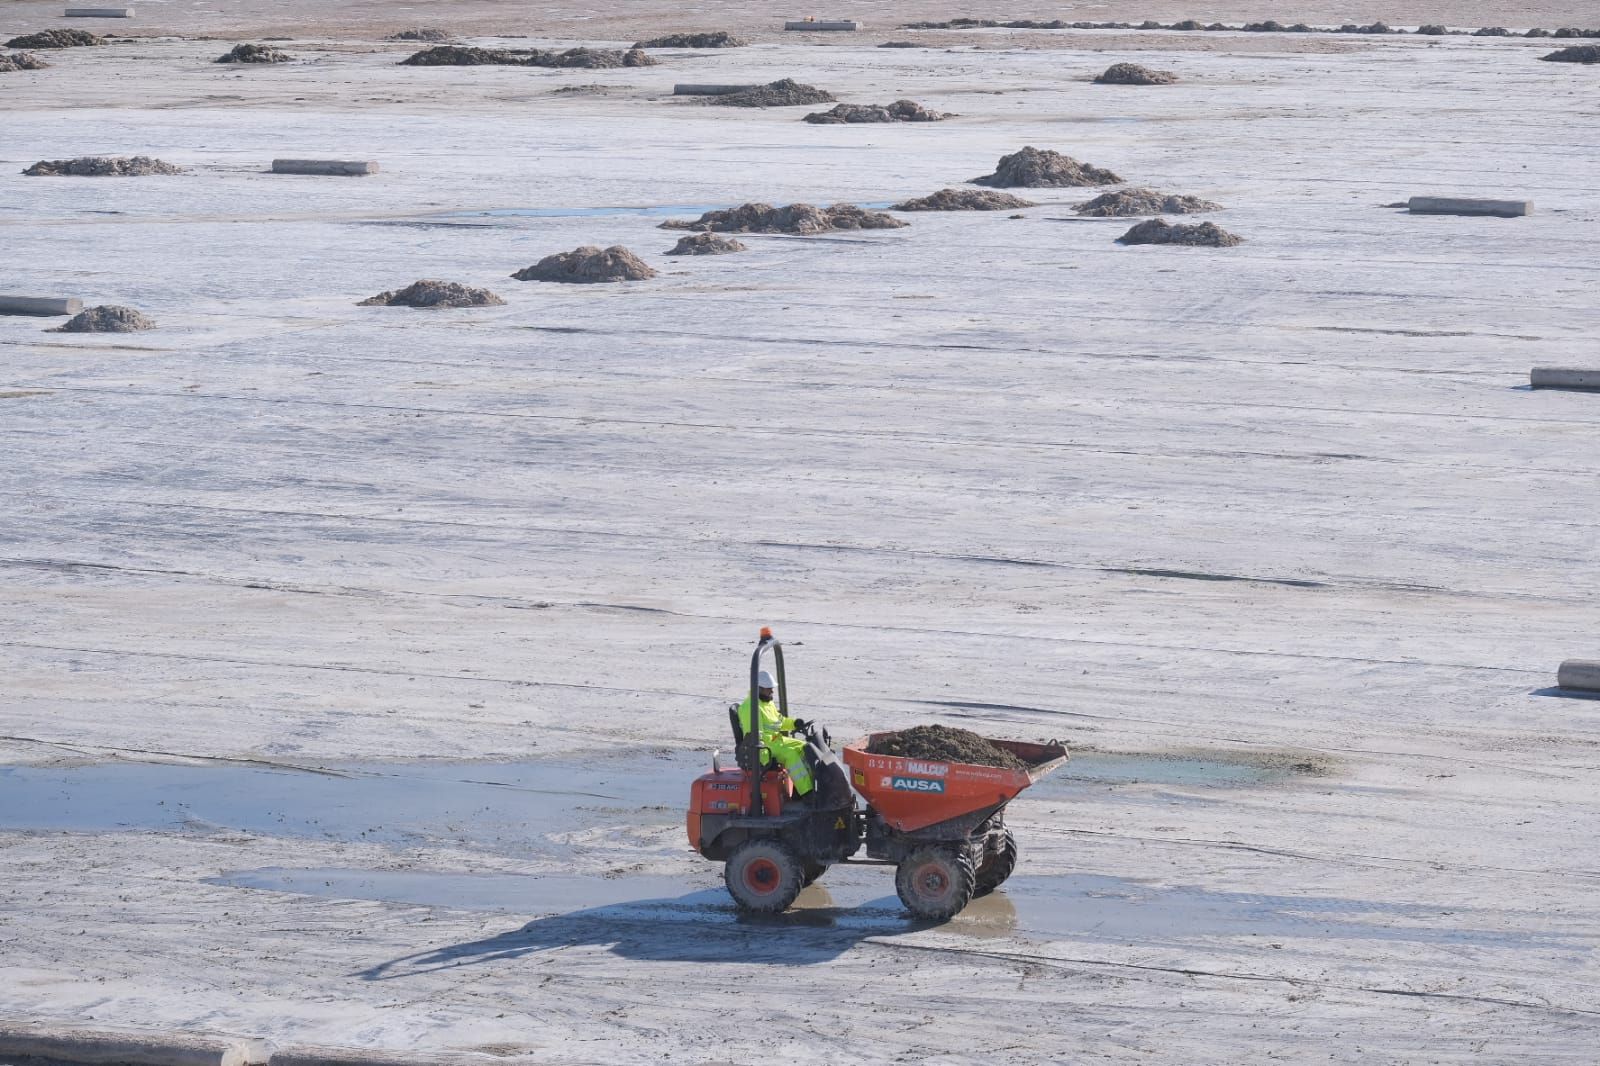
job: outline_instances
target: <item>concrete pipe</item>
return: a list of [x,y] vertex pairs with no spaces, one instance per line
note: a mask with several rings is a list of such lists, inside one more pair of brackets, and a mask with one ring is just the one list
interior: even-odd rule
[[1536,367],[1531,370],[1530,379],[1532,388],[1544,388],[1590,391],[1600,391],[1600,370],[1588,370],[1565,368]]
[[850,20],[797,20],[785,22],[784,27],[785,31],[854,31],[860,28],[860,23]]
[[132,8],[66,8],[65,17],[72,18],[131,18],[135,14]]
[[286,159],[273,159],[271,168],[273,173],[310,175],[352,176],[362,176],[378,173],[379,163],[368,161]]
[[1566,660],[1559,666],[1557,682],[1559,688],[1590,692],[1600,692],[1600,661]]
[[678,83],[674,85],[674,95],[727,95],[759,87],[754,84]]
[[264,1041],[201,1036],[181,1033],[157,1034],[0,1026],[0,1062],[27,1057],[88,1066],[115,1064],[130,1066],[260,1066],[268,1061],[271,1049]]
[[1517,217],[1531,214],[1533,207],[1532,201],[1523,201],[1433,197],[1410,197],[1407,205],[1410,213],[1508,217]]
[[75,315],[83,309],[82,300],[74,298],[46,298],[15,296],[0,296],[0,315],[65,316]]

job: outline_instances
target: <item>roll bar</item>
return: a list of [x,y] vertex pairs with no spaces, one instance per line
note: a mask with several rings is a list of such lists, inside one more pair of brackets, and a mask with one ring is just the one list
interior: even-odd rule
[[774,638],[770,627],[763,627],[760,632],[758,643],[751,660],[749,701],[751,709],[750,727],[743,741],[749,747],[745,762],[753,776],[750,815],[759,817],[764,813],[762,789],[764,772],[761,756],[763,746],[759,694],[759,675],[763,655],[770,651],[773,656],[778,694],[779,715],[783,718],[789,718],[784,662],[781,643]]

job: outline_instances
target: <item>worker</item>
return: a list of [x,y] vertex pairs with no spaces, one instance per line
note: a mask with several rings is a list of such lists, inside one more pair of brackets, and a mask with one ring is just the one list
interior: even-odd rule
[[[761,720],[762,762],[764,766],[774,759],[788,772],[797,796],[806,796],[814,788],[813,773],[807,761],[807,744],[803,734],[807,724],[804,720],[782,717],[774,701],[776,683],[770,672],[761,669],[757,681],[757,695]],[[738,720],[744,735],[748,736],[752,727],[751,701],[748,695],[738,708]]]

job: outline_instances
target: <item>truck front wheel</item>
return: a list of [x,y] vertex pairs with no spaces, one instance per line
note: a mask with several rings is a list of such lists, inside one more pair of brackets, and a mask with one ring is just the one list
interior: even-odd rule
[[736,903],[745,910],[760,913],[779,913],[791,906],[804,884],[804,871],[800,859],[787,845],[778,840],[756,839],[740,844],[726,862],[724,874],[726,886]]

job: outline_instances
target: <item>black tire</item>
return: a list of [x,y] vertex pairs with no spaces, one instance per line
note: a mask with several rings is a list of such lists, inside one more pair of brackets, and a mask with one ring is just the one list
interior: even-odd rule
[[773,914],[782,912],[791,905],[803,886],[804,873],[801,861],[789,847],[779,840],[759,839],[747,841],[736,848],[725,864],[724,877],[728,891],[740,908],[751,912]]
[[976,869],[974,897],[981,897],[991,893],[1010,877],[1015,868],[1018,858],[1018,849],[1012,833],[1008,829],[1003,832],[1003,844],[1000,850],[987,856],[983,863]]
[[971,900],[975,889],[975,870],[971,857],[965,849],[943,845],[923,845],[910,852],[898,865],[896,875],[897,892],[904,905],[917,917],[937,921],[946,920],[963,910]]
[[822,876],[828,866],[819,863],[809,862],[802,862],[802,886],[809,886]]

